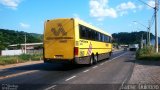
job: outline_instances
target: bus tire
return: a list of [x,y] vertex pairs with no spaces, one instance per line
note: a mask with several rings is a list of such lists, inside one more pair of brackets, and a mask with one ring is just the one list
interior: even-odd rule
[[90,61],[89,65],[93,65],[94,61],[94,58],[92,54],[90,57]]
[[110,59],[110,58],[112,54],[112,53],[111,51],[108,55],[108,59]]
[[98,55],[94,55],[94,63],[97,64],[98,60]]

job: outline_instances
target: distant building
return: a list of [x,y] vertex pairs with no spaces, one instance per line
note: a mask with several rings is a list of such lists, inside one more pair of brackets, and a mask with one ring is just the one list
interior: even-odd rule
[[0,52],[0,56],[3,55],[1,56],[14,55],[19,55],[25,53],[25,45],[26,47],[26,53],[29,54],[34,54],[43,53],[43,43],[27,43],[25,44],[19,44],[9,45],[9,50],[5,49],[7,50],[3,50]]
[[25,44],[17,44],[9,45],[10,49],[14,49],[13,50],[18,48],[19,46],[23,51],[25,48],[26,45],[26,49],[29,50],[37,49],[41,49],[40,45],[41,46],[44,44],[42,43],[27,43]]

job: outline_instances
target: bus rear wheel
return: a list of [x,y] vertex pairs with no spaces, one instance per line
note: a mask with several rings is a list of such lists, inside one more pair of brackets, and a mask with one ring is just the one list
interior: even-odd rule
[[94,61],[94,58],[92,54],[90,57],[90,61],[89,65],[93,65]]
[[98,60],[98,55],[94,55],[94,63],[97,64]]

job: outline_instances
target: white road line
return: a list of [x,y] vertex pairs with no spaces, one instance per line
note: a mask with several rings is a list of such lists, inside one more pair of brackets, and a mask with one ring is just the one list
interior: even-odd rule
[[95,68],[94,69],[98,67],[99,66],[95,66],[91,68]]
[[114,58],[110,60],[108,60],[101,64],[99,65],[102,65],[106,63],[110,62],[126,54],[126,53],[123,54]]
[[43,90],[48,90],[52,89],[52,90],[58,85],[54,85],[45,89]]
[[128,78],[129,77],[125,78],[121,85],[119,89],[120,90],[123,88],[125,82],[126,82]]
[[111,61],[120,57],[126,54],[126,53],[123,54],[114,58],[108,61]]
[[77,76],[73,76],[69,78],[64,81],[68,81],[76,77]]
[[84,72],[85,73],[89,71],[89,69],[88,69],[82,72]]

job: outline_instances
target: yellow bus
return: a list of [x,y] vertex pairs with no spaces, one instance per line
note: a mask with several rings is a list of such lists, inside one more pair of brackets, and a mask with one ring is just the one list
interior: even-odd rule
[[44,62],[54,62],[67,61],[78,64],[91,64],[91,65],[98,62],[100,60],[102,60],[111,56],[112,50],[112,45],[111,40],[112,36],[109,34],[81,20],[72,18],[63,18],[61,19],[48,20],[45,22],[44,29]]

